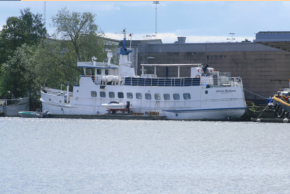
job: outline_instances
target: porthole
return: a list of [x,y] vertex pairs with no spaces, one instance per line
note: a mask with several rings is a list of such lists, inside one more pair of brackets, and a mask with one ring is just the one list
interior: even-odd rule
[[208,91],[206,89],[205,94],[208,94]]

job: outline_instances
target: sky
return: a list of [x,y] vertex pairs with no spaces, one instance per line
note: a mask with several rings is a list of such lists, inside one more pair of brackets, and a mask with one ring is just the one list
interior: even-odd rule
[[[181,36],[186,37],[186,43],[222,42],[226,42],[233,38],[239,42],[247,39],[251,41],[255,38],[255,34],[261,31],[290,31],[290,2],[278,1],[219,1],[160,1],[157,7],[157,38],[162,39],[162,43],[172,43],[177,41],[177,37]],[[57,14],[58,10],[67,7],[68,10],[76,12],[90,12],[96,15],[96,23],[105,34],[106,37],[116,39],[122,39],[122,34],[117,34],[126,28],[128,33],[133,33],[133,40],[141,40],[147,35],[155,35],[155,21],[156,5],[151,1],[88,1],[46,1],[46,25],[49,35],[53,33],[55,29],[52,24],[51,18]],[[15,16],[20,16],[20,9],[30,8],[33,13],[37,13],[44,14],[44,2],[26,1],[0,1],[0,31],[5,24],[8,17]],[[229,34],[234,32],[234,36]]]

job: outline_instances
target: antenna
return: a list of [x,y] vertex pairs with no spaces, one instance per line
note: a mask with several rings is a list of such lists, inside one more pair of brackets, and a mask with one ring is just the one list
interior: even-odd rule
[[230,42],[236,39],[232,37],[236,34],[234,33],[229,33],[231,36],[231,38],[227,38],[227,40],[231,41]]
[[159,1],[153,1],[153,5],[154,3],[156,5],[155,12],[155,37],[157,37],[157,6],[159,3]]
[[[127,50],[126,47],[126,29],[125,27],[121,33],[122,34],[124,34],[123,45],[120,51],[120,54],[123,55],[127,55],[131,52],[133,52],[131,50]],[[120,34],[120,32],[118,33],[117,31],[116,34]],[[131,34],[133,33],[128,33]]]

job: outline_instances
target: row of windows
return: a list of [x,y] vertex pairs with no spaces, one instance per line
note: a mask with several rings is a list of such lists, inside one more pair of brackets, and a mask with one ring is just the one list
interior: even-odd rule
[[[190,93],[184,93],[183,95],[183,99],[186,100],[192,99]],[[155,93],[154,95],[154,99],[157,100],[161,100],[161,95],[159,93]],[[173,95],[173,99],[176,100],[180,100],[180,95],[178,93],[174,93]],[[147,100],[151,100],[151,93],[145,93],[145,99]],[[170,100],[170,94],[163,94],[163,99],[166,100]],[[126,94],[128,99],[133,99],[133,93],[129,92]],[[115,93],[113,92],[108,92],[109,98],[115,98]],[[118,92],[117,94],[118,98],[124,98],[124,93],[122,92]],[[135,99],[142,99],[142,93],[136,93],[135,97],[137,98]],[[107,97],[106,96],[106,92],[102,91],[100,93],[100,97],[103,98]],[[91,91],[91,96],[93,97],[97,97],[97,92],[95,91]]]

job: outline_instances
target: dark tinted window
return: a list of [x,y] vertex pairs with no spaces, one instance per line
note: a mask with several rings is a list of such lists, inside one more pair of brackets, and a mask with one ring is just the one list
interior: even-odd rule
[[180,95],[178,93],[174,93],[176,94],[173,94],[173,99],[176,100],[180,100]]
[[102,91],[100,93],[100,97],[105,98],[106,97],[106,93]]
[[142,99],[142,94],[140,93],[136,93],[136,99]]
[[124,96],[123,92],[118,92],[118,98],[124,98]]
[[113,92],[109,92],[109,97],[111,98],[115,98],[115,93]]
[[91,91],[91,97],[97,97],[97,92],[95,91]]
[[149,93],[145,93],[145,99],[150,100],[151,100],[151,94]]
[[170,94],[164,94],[164,100],[170,100]]

